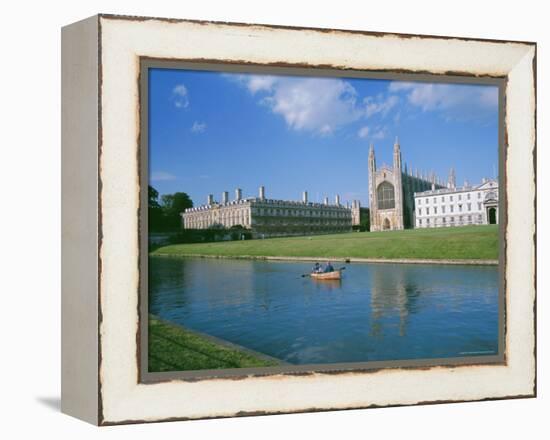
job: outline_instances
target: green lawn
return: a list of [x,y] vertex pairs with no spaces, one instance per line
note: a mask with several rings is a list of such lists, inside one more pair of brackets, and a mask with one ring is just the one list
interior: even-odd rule
[[222,345],[210,339],[179,326],[170,324],[150,315],[149,320],[149,371],[154,372],[194,370],[273,366],[281,364],[276,361],[258,357],[249,352],[235,348]]
[[460,227],[379,232],[359,232],[301,237],[279,238],[197,244],[180,244],[161,247],[152,252],[151,255],[189,256],[198,255],[204,256],[247,257],[275,256],[329,258],[327,257],[350,258],[415,259],[475,259],[494,260],[498,259],[498,225],[493,225]]

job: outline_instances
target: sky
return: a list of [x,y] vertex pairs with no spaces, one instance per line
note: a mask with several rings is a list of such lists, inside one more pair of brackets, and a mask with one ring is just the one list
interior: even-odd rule
[[455,167],[457,185],[480,183],[483,177],[494,178],[498,169],[498,90],[497,86],[395,81],[369,79],[266,75],[154,68],[149,71],[149,183],[162,194],[185,191],[197,206],[205,204],[209,193],[219,202],[222,191],[228,191],[232,200],[235,188],[242,188],[244,198],[257,196],[259,186],[265,186],[267,199],[301,200],[302,191],[308,190],[310,201],[322,201],[327,195],[332,202],[338,193],[343,203],[356,199],[368,207],[368,145],[374,144],[377,166],[392,165],[393,143],[398,136],[403,162],[410,169],[435,173],[446,180],[451,167]]

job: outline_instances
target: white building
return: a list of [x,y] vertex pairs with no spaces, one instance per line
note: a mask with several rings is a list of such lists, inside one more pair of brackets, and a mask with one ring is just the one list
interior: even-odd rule
[[447,188],[435,189],[414,194],[415,218],[415,228],[443,227],[490,224],[498,224],[498,181],[484,178],[480,185],[471,186],[466,183],[463,187],[456,188],[453,181]]

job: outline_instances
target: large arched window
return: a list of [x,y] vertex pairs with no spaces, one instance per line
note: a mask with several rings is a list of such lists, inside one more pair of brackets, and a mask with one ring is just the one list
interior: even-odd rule
[[395,208],[394,186],[390,183],[386,181],[379,185],[377,189],[378,209],[391,209]]

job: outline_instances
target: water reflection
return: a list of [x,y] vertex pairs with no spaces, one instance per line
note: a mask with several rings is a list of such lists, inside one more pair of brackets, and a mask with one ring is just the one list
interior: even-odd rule
[[150,258],[150,311],[166,319],[297,364],[460,356],[464,352],[497,350],[498,324],[498,271],[496,267],[373,264],[348,264],[342,280],[320,281],[300,276],[310,270],[308,263],[232,260]]
[[416,301],[419,292],[411,276],[411,272],[405,267],[392,270],[391,266],[385,265],[379,265],[372,268],[372,280],[370,285],[371,295],[372,335],[380,336],[384,321],[393,316],[397,317],[399,321],[399,332],[400,336],[406,335],[407,319],[410,313],[415,313]]

